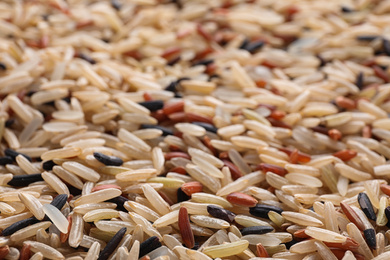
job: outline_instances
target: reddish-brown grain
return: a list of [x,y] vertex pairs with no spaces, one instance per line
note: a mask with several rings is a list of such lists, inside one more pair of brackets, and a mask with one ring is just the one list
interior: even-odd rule
[[241,172],[240,171],[237,166],[234,165],[234,164],[227,160],[222,160],[224,164],[224,166],[228,167],[230,171],[232,179],[235,180],[243,176]]
[[67,219],[69,223],[68,228],[68,232],[66,234],[62,233],[60,235],[60,239],[61,243],[65,243],[68,239],[70,231],[72,224],[72,216],[68,216]]
[[239,206],[248,207],[252,207],[256,206],[258,202],[256,199],[249,195],[242,193],[238,192],[234,192],[227,195],[226,199],[231,203]]
[[262,170],[264,173],[268,172],[272,172],[281,176],[283,176],[287,174],[287,170],[280,166],[266,163],[261,163],[256,169]]
[[180,207],[178,219],[178,223],[181,236],[184,243],[188,248],[193,248],[195,244],[195,242],[194,235],[191,228],[189,218],[187,209],[184,207]]
[[260,243],[259,242],[256,246],[256,252],[258,257],[269,257],[269,255],[264,246]]
[[361,219],[360,218],[352,208],[347,204],[343,202],[341,202],[340,205],[342,210],[349,220],[353,223],[362,231],[366,230],[365,229],[365,227]]
[[180,112],[184,110],[184,101],[179,101],[177,102],[164,105],[163,110],[163,111],[165,115],[169,115],[173,113]]
[[9,254],[10,250],[9,246],[8,245],[0,247],[0,259],[5,259],[5,257]]
[[21,250],[20,251],[20,256],[19,260],[26,260],[30,259],[32,253],[31,250],[31,245],[27,244],[23,244],[23,246]]
[[93,192],[106,189],[113,188],[121,190],[121,187],[117,185],[113,184],[106,184],[104,185],[99,185],[92,188],[91,192]]
[[334,156],[344,161],[348,161],[355,157],[357,154],[357,152],[353,150],[341,150],[343,151],[339,151],[333,154],[333,156]]
[[337,141],[341,139],[342,137],[342,133],[337,129],[330,129],[328,132],[329,137],[332,139]]
[[191,196],[193,193],[202,192],[203,188],[203,186],[200,182],[196,182],[196,181],[194,182],[190,182],[182,184],[181,188],[183,192],[189,196]]
[[164,154],[165,160],[171,160],[172,158],[176,158],[178,157],[188,159],[190,160],[191,158],[187,153],[181,152],[169,152]]

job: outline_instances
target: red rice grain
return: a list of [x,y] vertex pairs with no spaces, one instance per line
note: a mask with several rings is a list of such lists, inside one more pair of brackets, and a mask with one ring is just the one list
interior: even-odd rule
[[185,207],[181,207],[179,211],[179,215],[178,222],[181,236],[184,243],[188,248],[193,248],[195,244],[194,236],[192,232],[192,230],[190,226],[189,216],[188,215],[187,210]]
[[0,5],[0,227],[0,259],[208,259],[214,258],[235,259],[388,259],[389,218],[390,134],[389,41],[386,37],[389,1],[271,1],[167,1],[145,0],[123,1],[19,1],[3,0]]

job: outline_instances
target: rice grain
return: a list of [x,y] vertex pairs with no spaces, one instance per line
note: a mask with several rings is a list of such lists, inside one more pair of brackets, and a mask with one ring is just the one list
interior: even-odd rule
[[38,252],[42,254],[45,258],[52,259],[65,259],[63,255],[58,251],[52,247],[49,246],[39,242],[33,241],[24,241],[23,244],[27,244],[30,245],[31,251],[34,252]]
[[20,200],[33,214],[38,220],[42,220],[44,218],[45,214],[42,208],[42,205],[40,201],[35,197],[30,194],[26,193],[27,192],[23,192],[18,194]]

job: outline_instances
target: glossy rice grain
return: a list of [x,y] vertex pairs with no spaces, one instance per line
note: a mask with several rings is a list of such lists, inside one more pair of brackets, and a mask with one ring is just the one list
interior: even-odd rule
[[191,228],[188,214],[187,210],[185,207],[181,207],[179,211],[178,222],[179,227],[180,231],[181,237],[185,245],[189,248],[193,248],[195,244],[194,236]]
[[0,6],[0,185],[0,259],[159,259],[257,259],[261,257],[279,259],[385,259],[389,248],[390,209],[389,205],[390,111],[389,64],[390,44],[387,38],[389,1],[328,1],[324,0],[246,1],[159,1],[155,0],[113,1],[20,1],[2,0]]

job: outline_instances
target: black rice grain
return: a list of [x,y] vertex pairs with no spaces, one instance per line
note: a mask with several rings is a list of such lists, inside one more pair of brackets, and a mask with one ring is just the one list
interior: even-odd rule
[[60,194],[53,198],[53,199],[50,204],[54,206],[58,209],[61,210],[66,203],[68,198],[68,195],[66,194]]
[[69,104],[71,103],[71,97],[67,96],[69,97],[66,97],[62,98],[62,100]]
[[152,251],[162,246],[161,242],[159,241],[158,237],[154,236],[152,236],[140,244],[140,249],[138,258],[140,258]]
[[[377,56],[379,56],[385,54],[384,50],[382,49],[377,49],[374,51],[374,55]],[[380,67],[383,67],[381,64]]]
[[240,230],[241,233],[244,237],[244,235],[255,234],[265,234],[274,231],[274,228],[270,226],[250,226],[252,227],[247,227]]
[[6,127],[10,127],[15,123],[15,119],[14,118],[10,118],[12,119],[8,119],[5,123],[5,124]]
[[246,47],[250,42],[251,41],[247,38],[245,38],[239,47],[239,49],[245,49]]
[[73,186],[69,185],[67,185],[67,186],[69,190],[71,195],[72,194],[74,196],[76,196],[81,195],[82,191],[79,189]]
[[214,133],[218,133],[217,132],[218,129],[214,126],[211,124],[206,123],[202,122],[195,122],[197,121],[191,123],[202,127],[206,130],[206,131]]
[[280,214],[284,211],[280,208],[275,206],[265,205],[261,205],[259,204],[254,207],[251,207],[249,212],[250,212],[251,215],[258,217],[269,219],[268,214],[269,211],[274,211]]
[[121,8],[122,7],[118,0],[111,0],[111,5],[115,10],[119,11]]
[[7,164],[12,164],[14,162],[12,158],[9,156],[3,156],[5,157],[0,157],[0,165],[4,165],[3,166]]
[[320,55],[316,55],[316,56],[319,60],[320,62],[319,67],[322,67],[326,65],[327,61],[322,57]]
[[96,64],[96,61],[94,59],[87,55],[83,53],[79,53],[81,54],[78,54],[78,58],[82,59],[86,61],[91,64]]
[[301,241],[297,241],[293,239],[294,240],[292,240],[288,242],[283,244],[287,247],[285,248],[289,250],[292,245],[293,247],[293,245],[298,243],[299,242]]
[[54,165],[55,167],[56,165],[53,160],[48,160],[50,161],[46,161],[42,163],[42,167],[45,171],[49,171],[53,169]]
[[365,239],[369,247],[373,249],[376,249],[376,234],[374,229],[370,228],[363,231]]
[[150,128],[155,129],[159,129],[163,131],[163,136],[172,135],[174,134],[173,131],[165,127],[157,125],[145,124],[141,124],[141,129],[148,129]]
[[165,89],[166,90],[172,92],[177,92],[178,90],[177,88],[181,81],[185,80],[189,80],[191,78],[185,77],[181,78],[179,78],[179,79],[170,83]]
[[178,79],[177,82],[177,83],[181,83],[179,82],[186,80],[190,80],[190,78],[188,77],[182,77]]
[[119,157],[106,155],[102,153],[96,152],[93,153],[95,159],[104,164],[110,166],[120,166],[123,164],[123,160],[120,158]]
[[7,66],[3,63],[0,62],[0,70],[4,70],[3,71],[7,70]]
[[383,49],[384,53],[388,56],[390,56],[390,44],[389,40],[388,40],[384,38],[382,39]]
[[390,206],[388,206],[385,210],[385,214],[388,221],[386,225],[389,229],[390,227]]
[[368,219],[374,220],[375,222],[376,218],[376,215],[374,209],[370,200],[366,193],[359,193],[358,196],[358,202],[363,212],[364,212]]
[[8,156],[12,158],[14,161],[15,159],[18,155],[22,155],[23,156],[31,162],[32,160],[30,156],[29,158],[29,156],[22,153],[16,152],[16,151],[9,148],[6,148],[4,152],[6,156]]
[[226,221],[230,223],[232,223],[234,220],[236,215],[232,212],[223,208],[216,206],[212,205],[208,205],[207,208],[208,213],[212,216]]
[[190,249],[194,250],[198,250],[200,247],[200,246],[199,242],[195,242],[195,244],[193,248]]
[[179,10],[182,9],[182,4],[180,0],[171,0],[168,2],[171,2],[175,4]]
[[165,103],[161,100],[150,100],[152,101],[139,102],[138,104],[142,105],[143,106],[149,110],[149,111],[153,112],[163,108],[164,104]]
[[202,65],[206,66],[211,64],[215,61],[212,59],[202,59],[204,60],[200,60],[196,62],[194,62],[192,66],[197,66]]
[[377,38],[379,37],[375,35],[360,35],[362,36],[357,36],[357,40],[362,41],[372,41],[376,39]]
[[109,259],[109,257],[115,250],[121,241],[125,234],[127,230],[127,228],[123,227],[114,235],[101,252],[99,256],[98,260],[105,260]]
[[179,202],[188,201],[191,197],[187,195],[187,194],[183,192],[181,188],[180,187],[177,191],[177,200],[179,204]]
[[364,87],[364,76],[363,72],[361,72],[357,75],[356,82],[357,83],[355,83],[358,88],[361,89]]
[[125,208],[124,205],[125,202],[129,200],[129,199],[126,198],[122,196],[118,196],[118,197],[113,198],[109,200],[107,200],[107,202],[111,202],[116,204],[117,205],[117,209],[121,211],[128,212]]
[[44,103],[45,106],[48,106],[55,107],[55,102],[53,101],[48,102]]
[[2,232],[2,236],[9,236],[21,229],[39,222],[41,222],[34,217],[32,217],[30,218],[24,219],[17,222],[16,222],[3,230]]
[[175,81],[171,82],[165,89],[166,91],[175,92],[177,91],[177,86],[176,88],[177,82]]
[[41,16],[44,21],[48,21],[48,20],[50,16],[49,14],[44,14]]
[[43,181],[43,179],[40,172],[36,174],[18,175],[14,175],[12,179],[8,183],[8,185],[12,186],[21,187],[27,186],[32,183],[39,181]]
[[26,94],[26,96],[30,97],[34,94],[38,92],[35,90],[29,90]]
[[341,9],[342,12],[345,13],[351,13],[355,11],[349,7],[345,6],[342,6]]
[[251,53],[253,53],[261,49],[265,44],[265,42],[263,41],[254,41],[256,42],[249,43],[242,49],[244,49]]

